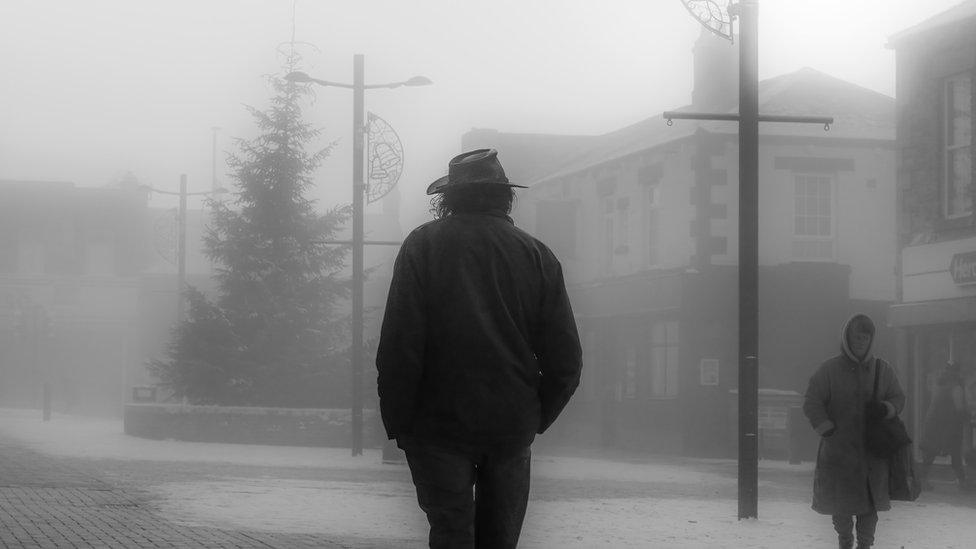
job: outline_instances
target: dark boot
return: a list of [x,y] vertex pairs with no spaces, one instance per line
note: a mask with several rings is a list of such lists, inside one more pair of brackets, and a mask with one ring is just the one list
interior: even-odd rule
[[853,536],[839,536],[838,541],[838,545],[839,549],[854,549],[854,543]]

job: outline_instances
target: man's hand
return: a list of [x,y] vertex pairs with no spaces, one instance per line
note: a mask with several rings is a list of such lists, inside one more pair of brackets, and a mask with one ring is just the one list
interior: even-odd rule
[[871,401],[866,403],[865,408],[865,414],[868,419],[873,420],[878,420],[887,416],[888,410],[884,403],[880,401]]

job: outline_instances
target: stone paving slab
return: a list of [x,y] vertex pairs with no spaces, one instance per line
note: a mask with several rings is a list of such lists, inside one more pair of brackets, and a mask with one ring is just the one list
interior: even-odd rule
[[91,464],[82,460],[44,455],[20,446],[12,441],[0,439],[0,548],[118,548],[122,549],[145,548],[337,548],[368,547],[369,540],[330,540],[323,536],[223,530],[215,528],[180,525],[167,521],[156,513],[150,495],[140,489],[108,483]]

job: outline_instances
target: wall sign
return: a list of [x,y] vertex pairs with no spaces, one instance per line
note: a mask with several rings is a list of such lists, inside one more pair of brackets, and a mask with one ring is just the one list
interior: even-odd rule
[[959,253],[953,255],[950,263],[949,271],[955,284],[959,285],[976,283],[976,250],[971,252]]
[[700,364],[700,384],[703,386],[715,386],[719,385],[719,359],[701,359]]

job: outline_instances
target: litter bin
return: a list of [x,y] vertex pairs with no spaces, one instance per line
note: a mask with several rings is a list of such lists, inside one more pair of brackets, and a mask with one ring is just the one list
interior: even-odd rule
[[[797,391],[763,388],[759,388],[758,393],[759,457],[765,459],[791,459],[791,443],[792,431],[791,426],[795,424],[790,422],[790,410],[801,405],[803,397]],[[730,392],[730,432],[735,442],[732,447],[737,447],[738,437],[738,390],[733,388]]]
[[132,401],[136,403],[149,403],[156,402],[156,394],[157,390],[156,387],[150,386],[132,386]]

